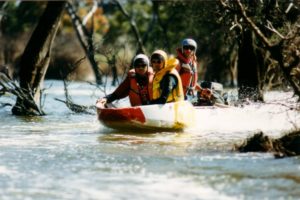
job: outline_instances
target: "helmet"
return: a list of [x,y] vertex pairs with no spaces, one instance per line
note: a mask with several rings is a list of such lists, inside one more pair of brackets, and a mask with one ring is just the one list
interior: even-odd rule
[[148,68],[149,66],[149,61],[148,57],[144,54],[139,54],[135,56],[133,62],[133,66],[140,65],[138,64],[143,64],[147,65]]
[[193,46],[195,48],[195,52],[197,48],[197,44],[195,40],[189,38],[185,38],[187,39],[182,40],[181,44],[183,49],[183,46]]
[[168,58],[167,53],[165,51],[158,49],[160,50],[156,50],[152,53],[151,58],[151,59],[156,58],[161,58],[161,60],[166,61]]

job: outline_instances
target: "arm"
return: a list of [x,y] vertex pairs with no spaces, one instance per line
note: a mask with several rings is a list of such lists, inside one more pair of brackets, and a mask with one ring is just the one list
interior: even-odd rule
[[176,67],[176,69],[178,72],[179,74],[181,70],[181,66],[180,62],[179,62]]
[[106,96],[107,100],[107,103],[110,103],[118,99],[121,99],[127,97],[129,93],[130,87],[130,80],[128,76],[127,76],[124,81],[120,84],[112,94]]
[[198,91],[202,90],[201,86],[197,83],[196,82],[195,89],[197,91]]
[[123,82],[119,85],[113,93],[106,96],[96,101],[104,105],[104,104],[113,102],[114,101],[118,99],[121,99],[126,97],[127,96],[128,96],[130,88],[130,81],[128,75]]

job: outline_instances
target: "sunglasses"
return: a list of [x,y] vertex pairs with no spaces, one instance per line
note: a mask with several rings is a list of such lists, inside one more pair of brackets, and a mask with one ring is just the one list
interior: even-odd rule
[[150,61],[152,62],[150,63],[157,64],[155,63],[160,64],[162,63],[162,61],[157,59],[154,59]]
[[146,68],[147,65],[143,64],[139,64],[135,66],[133,67],[135,68]]
[[183,46],[184,51],[185,50],[189,50],[187,49],[194,51],[195,49],[195,47],[193,46],[187,45],[189,46]]

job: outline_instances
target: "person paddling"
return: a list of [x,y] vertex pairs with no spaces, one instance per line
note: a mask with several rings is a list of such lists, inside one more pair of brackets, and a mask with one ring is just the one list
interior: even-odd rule
[[185,38],[187,39],[183,39],[181,43],[181,47],[180,47],[176,49],[177,54],[176,58],[180,61],[176,68],[180,75],[183,87],[185,100],[186,99],[188,99],[188,96],[194,97],[195,96],[194,91],[197,91],[197,95],[198,97],[203,98],[207,100],[211,100],[212,96],[212,92],[207,88],[202,88],[198,83],[197,59],[196,55],[197,45],[196,41],[190,38]]
[[152,84],[154,75],[152,67],[150,67],[148,57],[144,54],[139,54],[134,57],[133,62],[133,69],[129,70],[127,76],[123,82],[118,86],[114,92],[98,100],[97,103],[99,102],[103,104],[110,103],[116,100],[124,98],[128,96],[130,101],[131,106],[148,105],[152,99]]

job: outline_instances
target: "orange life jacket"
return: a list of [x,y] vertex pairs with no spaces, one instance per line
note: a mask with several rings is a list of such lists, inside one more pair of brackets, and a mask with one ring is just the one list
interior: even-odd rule
[[132,69],[128,72],[128,76],[130,79],[130,84],[129,99],[132,106],[147,105],[152,99],[152,84],[154,75],[153,70],[151,67],[148,67],[147,75],[148,79],[147,83],[145,85],[141,85],[137,82],[136,77],[136,73],[134,69]]
[[179,60],[179,64],[177,67],[177,69],[180,75],[182,82],[184,93],[185,97],[187,94],[187,93],[190,89],[193,90],[194,90],[197,84],[198,79],[197,64],[195,59],[186,60],[188,59],[184,57],[180,51],[177,51],[178,54],[177,59]]

